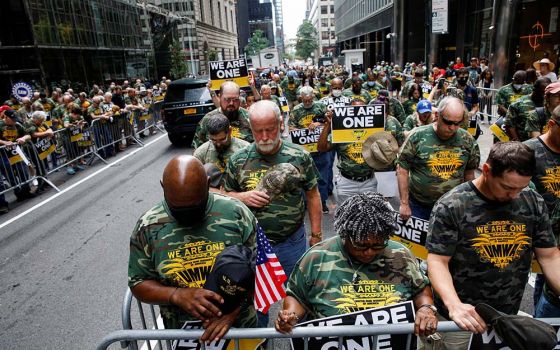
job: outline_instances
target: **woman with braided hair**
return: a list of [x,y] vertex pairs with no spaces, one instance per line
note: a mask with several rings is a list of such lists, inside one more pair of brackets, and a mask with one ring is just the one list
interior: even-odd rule
[[437,328],[436,310],[433,301],[431,289],[427,277],[421,272],[416,259],[407,248],[397,242],[389,240],[390,235],[396,230],[396,213],[390,207],[381,194],[372,192],[367,192],[350,197],[337,208],[334,215],[334,228],[338,235],[317,244],[307,251],[295,266],[287,285],[287,296],[275,322],[276,329],[282,333],[290,332],[294,325],[305,316],[309,320],[385,306],[410,300],[414,302],[416,310],[415,333],[421,336],[433,335]]

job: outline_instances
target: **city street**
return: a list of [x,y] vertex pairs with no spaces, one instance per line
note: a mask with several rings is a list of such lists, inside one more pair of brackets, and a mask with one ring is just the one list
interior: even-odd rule
[[[98,162],[90,169],[60,186],[62,193],[58,194],[52,190],[10,212],[0,225],[0,278],[3,282],[0,288],[0,336],[3,348],[41,348],[50,349],[93,348],[105,334],[121,328],[120,310],[127,283],[128,239],[137,219],[142,213],[163,197],[159,183],[164,165],[174,156],[185,153],[192,154],[192,149],[171,147],[165,135],[158,134],[143,148],[130,149],[113,165],[108,167]],[[480,140],[483,160],[489,151],[491,136],[487,128]],[[333,209],[324,218],[323,231],[327,238],[333,236],[332,225]],[[522,310],[532,312],[526,296]],[[30,212],[9,223],[30,208]]]

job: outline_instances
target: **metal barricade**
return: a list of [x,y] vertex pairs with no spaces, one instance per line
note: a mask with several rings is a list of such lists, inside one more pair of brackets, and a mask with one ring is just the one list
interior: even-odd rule
[[496,99],[496,95],[498,91],[497,89],[491,89],[487,88],[477,87],[477,91],[479,100],[479,115],[481,115],[483,120],[485,116],[489,121],[495,120],[499,117],[498,112],[498,107],[496,103],[495,104]]
[[[149,134],[154,134],[158,131],[164,131],[163,127],[160,125],[161,120],[160,117],[161,103],[146,105],[144,109],[135,110],[131,112],[133,116],[133,120],[136,127],[136,132],[138,136],[142,138],[146,136],[146,132]],[[157,113],[156,110],[156,105],[157,107]]]
[[30,193],[31,189],[31,185],[37,186],[39,181],[46,183],[58,191],[60,190],[51,182],[46,178],[46,174],[43,167],[45,166],[44,162],[45,152],[39,154],[34,144],[28,142],[22,145],[0,146],[0,195],[13,190],[17,197],[24,199],[26,194]]

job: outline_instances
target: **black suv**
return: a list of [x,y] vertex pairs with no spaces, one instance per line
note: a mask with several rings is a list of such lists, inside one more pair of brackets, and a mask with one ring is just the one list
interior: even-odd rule
[[212,101],[209,91],[206,86],[209,80],[204,79],[193,79],[192,78],[175,80],[168,86],[166,94],[161,107],[161,114],[164,126],[168,133],[168,137],[171,143],[175,145],[184,144],[190,145],[192,141],[197,125],[204,115],[216,108]]

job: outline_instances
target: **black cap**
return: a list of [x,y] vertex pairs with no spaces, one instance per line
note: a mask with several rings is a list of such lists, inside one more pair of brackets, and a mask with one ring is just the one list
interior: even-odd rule
[[225,248],[216,258],[212,270],[206,279],[204,289],[210,290],[222,296],[224,300],[224,304],[218,305],[221,311],[225,314],[229,314],[241,304],[254,289],[255,279],[255,264],[251,249],[242,245],[234,245]]
[[557,337],[554,328],[548,324],[530,317],[515,315],[507,315],[486,304],[478,304],[475,308],[476,312],[489,324],[491,325],[503,342],[513,350],[540,349],[553,349],[557,343]]
[[4,111],[4,116],[9,118],[17,122],[19,122],[19,119],[17,114],[15,110],[11,109]]

